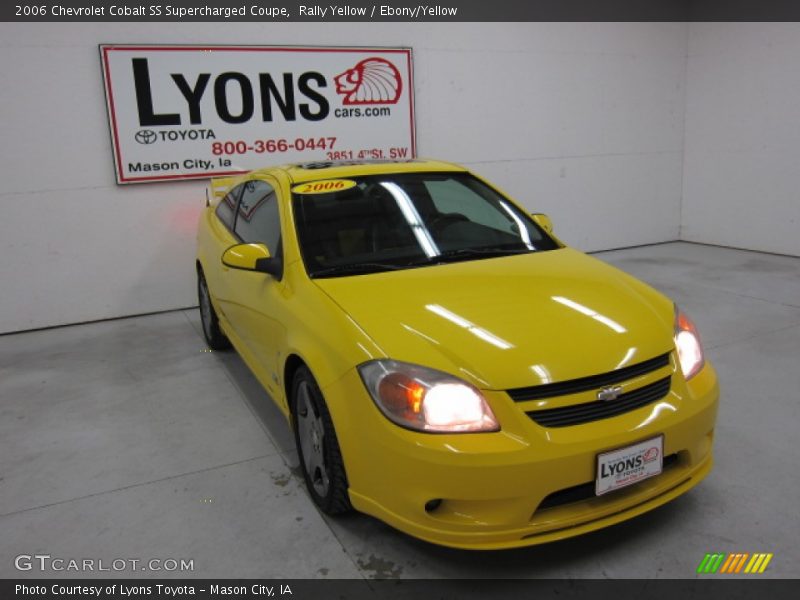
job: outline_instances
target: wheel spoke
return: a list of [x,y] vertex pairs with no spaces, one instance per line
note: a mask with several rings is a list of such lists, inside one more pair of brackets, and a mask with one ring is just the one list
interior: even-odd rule
[[308,469],[315,487],[319,493],[319,490],[320,483],[324,476],[324,466],[322,463],[322,458],[318,452],[313,451],[308,461]]
[[325,465],[322,457],[320,457],[319,473],[319,477],[317,481],[315,481],[315,486],[318,492],[322,496],[327,495],[329,487],[329,478],[327,469]]
[[306,384],[302,383],[299,387],[298,392],[297,409],[297,422],[301,453],[303,458],[306,470],[313,477],[313,472],[311,468],[311,460],[313,452],[312,447],[312,441],[311,424],[313,417],[313,413],[309,406],[309,398]]
[[308,384],[303,381],[298,388],[298,394],[296,412],[298,435],[303,462],[307,474],[317,494],[324,497],[328,493],[329,485],[329,479],[324,458],[324,425],[320,416],[316,414],[315,407]]

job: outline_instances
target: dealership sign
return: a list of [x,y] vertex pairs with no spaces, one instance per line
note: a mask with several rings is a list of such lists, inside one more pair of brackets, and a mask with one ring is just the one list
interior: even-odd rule
[[349,48],[225,46],[142,46],[100,45],[117,183],[136,183],[229,175],[271,165],[302,161],[408,159],[415,155],[412,55],[408,48]]

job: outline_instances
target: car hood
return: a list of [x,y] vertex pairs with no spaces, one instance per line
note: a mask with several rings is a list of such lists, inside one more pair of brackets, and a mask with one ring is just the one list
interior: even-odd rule
[[606,372],[651,358],[672,349],[673,305],[667,298],[630,276],[598,260],[568,248],[556,250],[363,275],[313,280],[316,284],[353,318],[391,359],[415,363],[456,374],[485,389],[506,389],[566,380]]

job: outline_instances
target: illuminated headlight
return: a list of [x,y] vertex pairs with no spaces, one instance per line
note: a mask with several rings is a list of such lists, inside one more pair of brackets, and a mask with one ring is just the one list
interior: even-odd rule
[[393,422],[403,427],[426,432],[446,432],[450,433],[499,431],[500,427],[488,404],[479,390],[468,383],[448,374],[416,365],[390,360],[376,360],[358,366],[359,372],[371,397],[384,415]]
[[675,329],[674,338],[677,351],[682,372],[686,380],[690,379],[700,371],[704,365],[704,354],[700,338],[696,327],[692,320],[676,306],[675,309]]

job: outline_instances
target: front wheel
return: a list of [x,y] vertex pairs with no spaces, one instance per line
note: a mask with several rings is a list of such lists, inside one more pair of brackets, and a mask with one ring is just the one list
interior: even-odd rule
[[347,479],[342,458],[333,424],[326,404],[321,392],[309,370],[302,366],[295,373],[292,384],[291,406],[293,427],[301,467],[308,490],[315,504],[325,513],[330,515],[344,514],[352,509],[349,499]]

